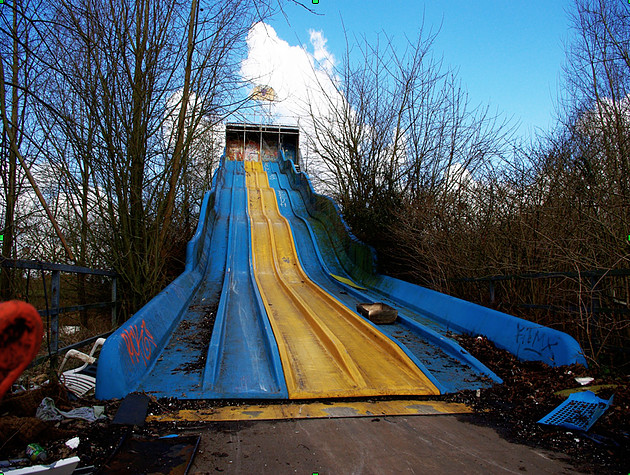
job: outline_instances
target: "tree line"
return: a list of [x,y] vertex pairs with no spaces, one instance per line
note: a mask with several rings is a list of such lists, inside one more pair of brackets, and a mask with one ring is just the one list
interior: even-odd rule
[[[514,125],[486,107],[472,104],[456,73],[432,53],[436,32],[423,31],[403,49],[386,35],[348,42],[348,49],[329,84],[322,85],[328,105],[308,101],[311,134],[304,138],[314,155],[305,164],[318,164],[312,179],[338,202],[355,235],[377,249],[382,271],[438,290],[488,304],[480,287],[460,282],[460,278],[566,271],[630,269],[630,169],[630,7],[622,2],[575,0],[571,12],[572,41],[568,44],[555,126],[526,143],[514,136]],[[184,248],[192,234],[203,191],[210,188],[211,173],[221,148],[214,126],[244,104],[243,83],[238,71],[250,25],[274,14],[271,3],[236,0],[108,1],[104,0],[6,1],[0,8],[0,88],[3,224],[2,255],[112,268],[121,275],[121,291],[127,315],[138,309],[183,269]],[[597,314],[590,311],[595,293],[600,306],[630,309],[629,278],[604,279],[596,286],[587,277],[555,281],[505,281],[501,286],[499,308],[569,332],[580,340],[594,362],[617,358],[630,347],[630,321],[624,312]],[[568,313],[526,309],[520,305],[553,303],[573,308]],[[12,293],[9,271],[0,273],[0,290],[5,298]],[[23,198],[39,183],[30,205]]]

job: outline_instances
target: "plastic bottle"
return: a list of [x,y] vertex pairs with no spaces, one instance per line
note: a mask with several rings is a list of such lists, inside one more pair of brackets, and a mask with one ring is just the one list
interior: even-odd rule
[[42,462],[46,460],[47,454],[45,450],[41,445],[34,443],[27,445],[26,454],[29,459],[34,462]]

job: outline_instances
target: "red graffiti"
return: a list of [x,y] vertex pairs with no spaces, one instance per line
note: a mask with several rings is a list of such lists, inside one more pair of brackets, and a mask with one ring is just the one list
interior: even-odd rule
[[122,337],[124,340],[127,347],[128,353],[133,363],[136,364],[142,360],[146,366],[151,357],[152,350],[152,346],[157,347],[153,337],[146,327],[144,319],[143,318],[140,330],[138,332],[137,324],[122,332]]

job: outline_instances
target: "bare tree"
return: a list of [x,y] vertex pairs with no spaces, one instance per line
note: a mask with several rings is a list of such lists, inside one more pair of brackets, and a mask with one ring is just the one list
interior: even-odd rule
[[18,87],[35,99],[35,128],[25,135],[47,161],[47,173],[62,189],[71,243],[81,264],[107,263],[122,275],[122,290],[132,312],[164,286],[175,249],[180,249],[191,233],[190,217],[181,214],[179,203],[189,203],[191,194],[201,194],[200,190],[191,189],[191,161],[205,155],[196,151],[217,123],[242,103],[238,66],[245,37],[253,21],[263,19],[272,12],[266,2],[183,0],[164,2],[133,0],[113,3],[101,0],[61,0],[40,10],[36,19],[22,15],[43,42],[43,47],[36,51],[26,48],[40,70],[39,87],[33,88],[21,82]]
[[[422,35],[422,31],[416,41],[407,43],[407,49],[403,51],[395,47],[390,38],[373,42],[364,41],[348,49],[342,68],[332,82],[337,86],[336,94],[327,94],[328,103],[324,114],[312,106],[310,115],[314,125],[312,148],[323,163],[325,185],[341,206],[345,216],[358,236],[376,246],[390,262],[399,257],[408,264],[418,257],[417,239],[430,227],[451,228],[457,215],[454,202],[462,203],[462,176],[477,172],[489,164],[491,158],[501,154],[509,129],[486,109],[471,107],[466,95],[453,72],[447,69],[430,54],[435,34]],[[418,214],[419,209],[432,210],[425,215]],[[399,232],[404,226],[406,239]],[[423,230],[418,235],[410,229]],[[401,253],[401,246],[410,251]]]
[[[0,232],[4,237],[2,248],[3,257],[16,258],[16,238],[19,219],[16,212],[24,171],[19,164],[25,161],[23,155],[31,156],[33,149],[28,142],[26,130],[33,128],[30,121],[32,100],[30,89],[38,72],[33,56],[33,51],[37,51],[42,46],[29,20],[42,5],[40,0],[6,3],[0,10],[0,35],[2,39],[0,46],[0,88],[2,119],[2,137],[0,148],[2,154],[1,173],[3,186],[4,222]],[[4,269],[0,276],[0,297],[8,299],[11,295],[9,269]]]
[[478,190],[485,204],[476,214],[485,220],[484,226],[470,227],[476,216],[459,212],[457,226],[449,225],[450,237],[462,245],[455,253],[444,253],[442,247],[427,248],[416,254],[425,256],[431,265],[427,269],[441,269],[443,276],[432,270],[427,273],[432,285],[444,286],[447,277],[554,272],[573,272],[577,276],[561,280],[511,280],[501,285],[501,292],[511,311],[522,312],[517,303],[573,308],[578,310],[554,313],[530,311],[527,317],[568,331],[580,340],[593,362],[620,361],[624,355],[614,348],[628,348],[630,323],[623,313],[598,313],[592,309],[599,306],[615,309],[623,305],[627,309],[630,298],[623,278],[604,277],[595,280],[584,272],[596,269],[611,273],[629,267],[628,229],[630,225],[630,197],[628,193],[630,109],[630,63],[627,56],[630,43],[630,11],[624,3],[593,0],[577,0],[571,14],[574,37],[568,46],[559,119],[556,128],[533,144],[521,147],[510,155],[510,160],[494,171],[495,177]]
[[[164,285],[168,256],[178,233],[173,230],[175,205],[189,157],[185,152],[208,124],[204,117],[220,118],[231,109],[231,92],[236,88],[236,55],[254,17],[261,13],[262,3],[256,8],[242,0],[227,0],[216,3],[194,1],[156,2],[145,1],[125,2],[121,5],[84,0],[80,2],[62,2],[60,13],[66,17],[64,34],[87,53],[93,77],[89,78],[87,93],[76,94],[95,122],[96,134],[92,176],[102,218],[111,234],[103,237],[114,255],[113,264],[129,285],[130,308],[135,310]],[[180,99],[173,103],[174,94]]]
[[630,185],[628,179],[630,172],[630,6],[620,3],[597,0],[578,0],[572,18],[573,27],[578,37],[569,48],[565,75],[568,92],[565,128],[571,146],[568,155],[568,168],[574,176],[573,184],[580,187],[574,195],[582,196],[586,200],[583,204],[584,217],[590,221],[589,228],[599,229],[598,240],[610,247],[611,252],[605,263],[600,260],[599,265],[612,266],[621,259],[628,265],[627,230],[630,225]]

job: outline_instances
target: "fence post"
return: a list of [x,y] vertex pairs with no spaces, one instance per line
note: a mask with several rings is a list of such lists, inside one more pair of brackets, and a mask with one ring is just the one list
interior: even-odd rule
[[51,289],[51,320],[50,324],[51,326],[50,330],[51,338],[51,349],[54,354],[56,354],[58,350],[59,326],[60,291],[60,270],[52,270]]
[[594,328],[593,334],[588,336],[592,339],[593,345],[596,349],[596,354],[598,351],[600,346],[599,331],[599,310],[601,306],[600,291],[598,284],[601,278],[592,275],[589,280],[590,286],[591,299],[590,312],[593,324],[590,328]]
[[112,279],[112,287],[111,296],[112,300],[111,321],[113,328],[117,327],[118,322],[117,321],[117,278],[115,275]]
[[596,276],[592,276],[589,280],[590,280],[591,302],[591,306],[592,312],[595,317],[595,314],[601,306],[600,295],[600,290],[596,287],[598,287],[599,280]]

